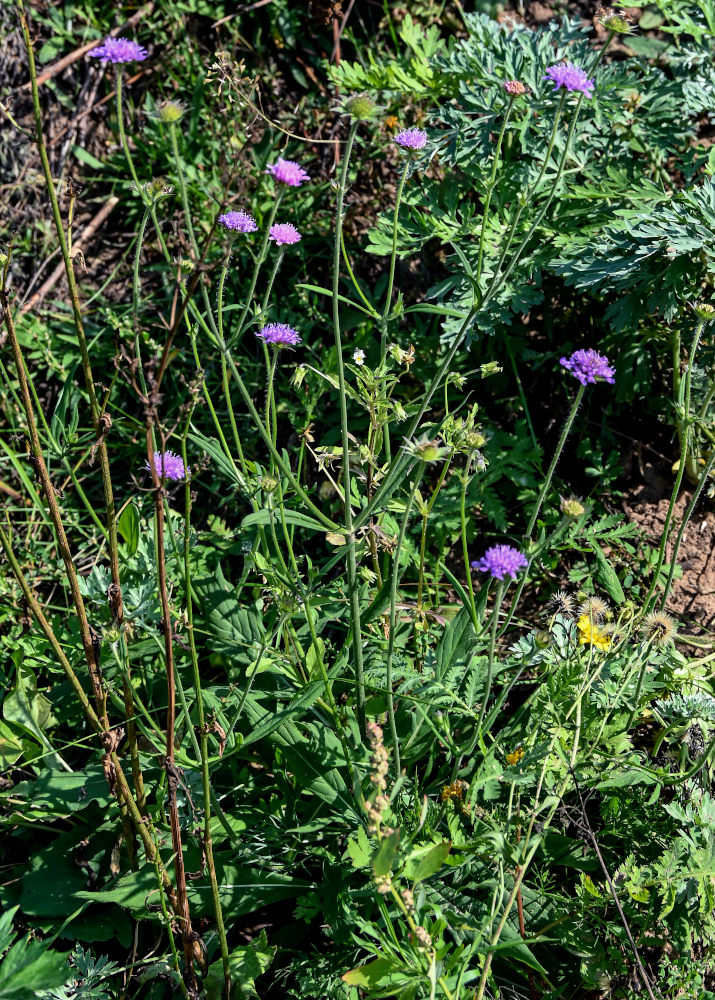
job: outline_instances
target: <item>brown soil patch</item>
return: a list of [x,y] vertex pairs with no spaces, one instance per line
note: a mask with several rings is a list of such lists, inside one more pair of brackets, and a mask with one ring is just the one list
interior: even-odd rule
[[[668,610],[679,618],[683,625],[715,629],[715,512],[709,507],[707,499],[701,498],[686,529],[677,557],[677,562],[682,569],[682,578],[675,578],[668,603]],[[655,545],[660,544],[669,503],[671,484],[650,467],[646,467],[645,483],[623,501],[624,510],[630,521],[639,525]],[[682,491],[676,503],[669,545],[666,554],[666,562],[670,557],[674,541],[686,509],[692,498],[692,490]]]

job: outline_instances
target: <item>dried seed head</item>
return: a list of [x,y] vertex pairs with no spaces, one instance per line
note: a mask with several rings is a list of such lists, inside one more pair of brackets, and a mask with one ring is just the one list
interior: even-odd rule
[[573,596],[563,591],[559,590],[553,594],[548,603],[550,608],[555,612],[563,615],[567,615],[573,613],[575,604]]
[[595,622],[602,622],[608,615],[610,610],[607,603],[597,596],[589,596],[580,604],[578,609],[581,616],[585,616]]
[[673,640],[676,634],[677,624],[676,620],[671,616],[664,612],[654,612],[647,615],[643,621],[641,628],[646,640],[652,642],[656,647],[661,648]]

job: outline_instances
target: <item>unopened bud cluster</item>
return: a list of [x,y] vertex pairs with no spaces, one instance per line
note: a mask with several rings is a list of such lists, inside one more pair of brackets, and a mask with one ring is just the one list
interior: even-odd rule
[[432,946],[432,941],[428,932],[422,926],[416,926],[414,933],[418,947],[426,950]]
[[[365,804],[368,821],[368,828],[376,834],[380,828],[383,815],[389,805],[389,798],[386,793],[387,789],[387,777],[389,769],[389,763],[388,752],[384,744],[384,736],[382,728],[375,722],[371,721],[367,723],[367,734],[371,749],[371,766],[370,781],[377,793],[373,801]],[[383,890],[378,886],[379,892]]]

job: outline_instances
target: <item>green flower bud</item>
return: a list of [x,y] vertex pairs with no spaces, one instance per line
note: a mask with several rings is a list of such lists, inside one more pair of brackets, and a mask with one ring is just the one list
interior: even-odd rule
[[535,633],[534,638],[535,645],[539,649],[546,649],[550,647],[552,643],[552,637],[550,633],[544,629]]
[[378,109],[376,103],[365,93],[353,96],[346,101],[344,106],[345,112],[355,119],[362,120],[368,120],[373,117]]
[[708,321],[715,319],[715,306],[708,303],[699,303],[694,306],[694,310],[697,316],[701,319]]
[[160,120],[166,124],[173,124],[177,122],[183,117],[185,110],[180,103],[168,100],[161,103],[158,107],[158,113]]
[[595,17],[599,20],[602,26],[613,33],[626,34],[630,34],[632,30],[632,23],[633,19],[629,14],[620,11],[616,11],[612,8],[598,8],[595,13]]
[[585,507],[574,497],[567,499],[562,499],[561,504],[561,509],[564,514],[565,515],[572,518],[579,518],[585,511]]
[[478,449],[482,447],[486,444],[486,439],[482,434],[477,431],[472,431],[466,435],[466,444],[471,449]]

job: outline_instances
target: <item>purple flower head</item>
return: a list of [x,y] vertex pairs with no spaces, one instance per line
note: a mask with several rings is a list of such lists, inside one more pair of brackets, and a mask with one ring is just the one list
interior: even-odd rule
[[542,79],[549,80],[554,83],[554,90],[564,87],[569,91],[578,91],[584,94],[587,98],[591,98],[594,87],[594,80],[590,80],[585,72],[569,62],[554,65],[547,68],[546,73]]
[[285,184],[289,186],[299,187],[305,182],[310,180],[310,176],[299,164],[294,161],[279,158],[276,163],[268,167],[265,172],[269,174],[277,181]]
[[286,324],[278,323],[272,323],[263,327],[256,335],[266,343],[274,345],[278,348],[291,348],[302,342],[298,332]]
[[404,129],[398,133],[394,140],[399,145],[406,149],[417,150],[423,149],[427,143],[427,132],[414,127],[408,129]]
[[288,223],[276,224],[271,227],[269,231],[269,238],[275,242],[278,246],[295,244],[301,240],[301,235],[294,225]]
[[502,581],[507,575],[515,579],[519,570],[525,568],[528,562],[524,554],[512,546],[503,544],[488,548],[481,560],[476,560],[471,563],[472,568],[488,573],[494,578]]
[[613,385],[615,372],[605,356],[592,349],[581,349],[574,352],[569,358],[563,356],[560,360],[560,364],[569,370],[584,386],[599,381],[605,381]]
[[91,50],[89,54],[93,57],[99,58],[104,62],[110,62],[116,64],[120,64],[135,61],[142,61],[147,58],[147,50],[131,39],[107,37],[102,45]]
[[219,223],[227,229],[242,233],[248,233],[255,232],[258,228],[254,219],[251,215],[242,211],[230,211],[218,217]]
[[[163,453],[154,453],[154,468],[159,479],[172,480],[181,480],[190,474],[190,466],[185,469],[182,457],[174,452],[169,450]],[[152,469],[148,461],[144,467],[149,471]]]

